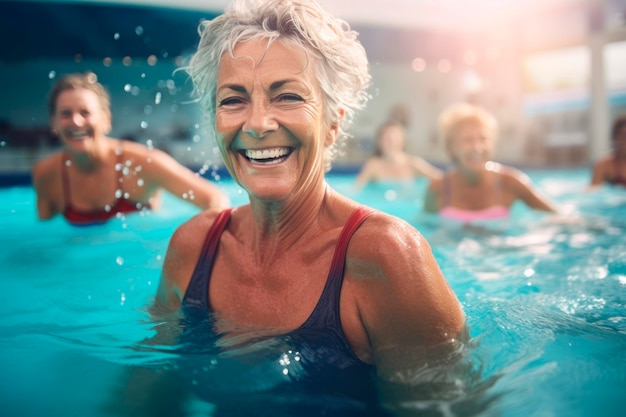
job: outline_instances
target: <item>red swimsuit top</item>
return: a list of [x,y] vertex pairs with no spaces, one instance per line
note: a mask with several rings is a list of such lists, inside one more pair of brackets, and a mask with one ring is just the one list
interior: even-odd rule
[[[127,199],[117,197],[113,203],[101,209],[83,210],[74,208],[71,203],[71,195],[66,164],[63,161],[62,170],[62,181],[65,204],[65,209],[62,214],[71,225],[82,226],[102,224],[114,217],[119,213],[129,213],[139,211],[145,208],[150,208],[149,204],[136,203]],[[121,181],[123,173],[119,169],[117,177],[118,185]],[[121,152],[117,158],[117,162],[121,164]]]

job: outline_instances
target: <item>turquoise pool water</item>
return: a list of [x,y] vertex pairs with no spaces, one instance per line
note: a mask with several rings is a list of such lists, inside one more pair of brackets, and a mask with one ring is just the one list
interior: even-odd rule
[[[473,343],[471,356],[482,378],[457,400],[405,404],[408,415],[535,417],[623,416],[626,394],[626,190],[604,188],[593,193],[584,192],[590,174],[586,170],[529,172],[537,186],[571,214],[554,219],[515,205],[512,220],[468,229],[439,221],[435,216],[424,215],[419,208],[425,182],[373,185],[360,192],[352,191],[352,175],[329,175],[330,185],[360,201],[399,216],[416,226],[430,241],[439,263],[466,310]],[[168,240],[175,227],[197,212],[194,207],[167,196],[162,212],[117,219],[101,227],[73,228],[59,218],[48,222],[35,221],[34,193],[30,187],[0,188],[0,379],[0,409],[5,416],[92,416],[131,415],[124,402],[139,395],[132,390],[141,380],[158,378],[193,356],[165,343],[149,347],[143,342],[173,324],[154,321],[146,310],[156,290]],[[239,364],[245,370],[211,371],[221,359],[213,356],[208,363],[194,371],[205,376],[189,380],[199,390],[232,384],[226,394],[249,406],[238,415],[315,415],[311,401],[323,402],[327,415],[352,415],[332,412],[334,399],[300,398],[302,412],[291,414],[272,410],[272,400],[259,409],[251,398],[269,384],[280,367]],[[209,401],[184,397],[185,416],[213,415],[216,407]],[[226,180],[223,185],[236,205],[246,202],[238,187]],[[176,415],[158,404],[148,415]],[[273,393],[275,403],[285,400]]]

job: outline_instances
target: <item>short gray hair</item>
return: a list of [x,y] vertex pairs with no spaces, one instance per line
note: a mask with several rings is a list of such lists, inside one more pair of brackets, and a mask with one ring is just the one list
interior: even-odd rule
[[[235,47],[238,43],[254,39],[268,39],[268,47],[276,41],[300,45],[310,57],[314,57],[318,63],[315,67],[324,99],[325,121],[329,126],[338,125],[338,139],[330,149],[328,164],[334,159],[341,144],[348,135],[347,131],[352,122],[356,111],[364,108],[370,97],[366,91],[372,82],[365,50],[357,38],[357,33],[344,21],[329,14],[314,0],[236,0],[219,16],[212,20],[202,21],[198,29],[200,40],[196,53],[191,57],[189,65],[184,68],[189,74],[193,82],[195,94],[211,124],[215,123],[217,77],[222,55],[228,51],[233,57]],[[339,117],[342,109],[345,116]]]

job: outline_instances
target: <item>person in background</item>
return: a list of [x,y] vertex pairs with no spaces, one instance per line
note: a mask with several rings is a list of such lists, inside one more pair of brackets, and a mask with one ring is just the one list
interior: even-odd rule
[[358,174],[355,183],[355,188],[359,189],[370,182],[391,180],[396,181],[409,180],[424,177],[430,180],[441,178],[441,170],[420,157],[405,153],[406,132],[404,124],[398,121],[392,120],[383,124],[379,129],[376,136],[374,154],[367,160]]
[[595,188],[603,184],[616,185],[626,187],[626,113],[616,118],[613,124],[611,134],[612,148],[612,152],[608,155],[596,162],[593,168],[591,183],[591,187]]
[[413,226],[398,218],[364,206],[334,191],[325,179],[339,141],[345,140],[354,113],[366,105],[371,80],[365,50],[348,24],[324,11],[314,0],[270,0],[253,3],[233,3],[222,15],[201,24],[199,45],[187,68],[201,103],[215,131],[220,153],[233,179],[246,191],[250,203],[227,210],[209,210],[193,217],[174,232],[167,251],[154,309],[159,315],[174,312],[210,314],[212,326],[223,342],[218,345],[245,345],[246,337],[258,341],[262,334],[298,345],[288,350],[299,353],[298,366],[305,366],[309,374],[333,367],[320,390],[351,390],[357,387],[343,382],[337,373],[360,369],[367,375],[373,370],[384,381],[418,372],[457,351],[467,338],[465,318],[461,305],[443,275],[427,241]]
[[160,203],[160,193],[163,189],[201,209],[229,207],[229,200],[219,187],[183,166],[163,151],[149,148],[142,144],[108,137],[111,127],[110,96],[93,72],[66,74],[56,82],[51,91],[48,104],[51,129],[60,139],[63,145],[62,150],[37,162],[31,172],[37,200],[37,212],[39,219],[49,219],[61,213],[72,225],[89,225],[103,223],[118,214],[158,208]]
[[446,149],[454,165],[442,177],[430,181],[424,201],[425,212],[438,213],[442,217],[468,223],[477,220],[488,220],[506,218],[513,203],[519,200],[525,203],[530,208],[547,212],[556,213],[557,209],[554,204],[536,190],[527,175],[517,169],[492,161],[497,133],[497,123],[494,117],[481,107],[465,103],[458,103],[447,108],[440,116],[439,123]]

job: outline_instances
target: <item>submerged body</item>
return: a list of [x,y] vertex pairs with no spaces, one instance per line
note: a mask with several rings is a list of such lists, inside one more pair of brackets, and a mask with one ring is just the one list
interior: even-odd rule
[[[369,78],[364,50],[342,23],[321,10],[315,3],[266,1],[255,10],[235,7],[205,26],[198,52],[192,60],[191,72],[207,99],[205,104],[214,119],[218,145],[226,166],[234,179],[247,193],[250,203],[234,209],[220,236],[210,270],[204,273],[199,299],[204,299],[215,319],[214,328],[225,340],[269,330],[275,334],[298,333],[316,311],[328,282],[340,293],[333,300],[336,325],[358,364],[370,364],[382,378],[392,378],[399,369],[419,369],[436,358],[445,357],[466,338],[465,318],[460,303],[448,285],[425,238],[405,220],[374,210],[356,229],[346,245],[345,260],[333,266],[341,278],[328,279],[342,231],[360,204],[334,191],[325,180],[330,151],[343,135],[343,119],[361,104]],[[202,249],[210,231],[220,215],[219,209],[201,213],[178,228],[170,241],[157,298],[158,308],[177,311],[184,303],[198,263],[205,260]],[[326,60],[354,59],[334,67],[347,72],[324,79],[326,61],[318,58],[326,42],[345,51],[339,54],[335,48]],[[233,30],[231,48],[211,43],[225,34],[219,30]],[[292,13],[308,22],[302,27],[293,27]],[[217,63],[210,52],[220,51],[218,67],[211,69]],[[319,37],[320,44],[307,42],[308,36]],[[270,27],[282,34],[275,38]],[[251,38],[237,36],[240,30]]]

